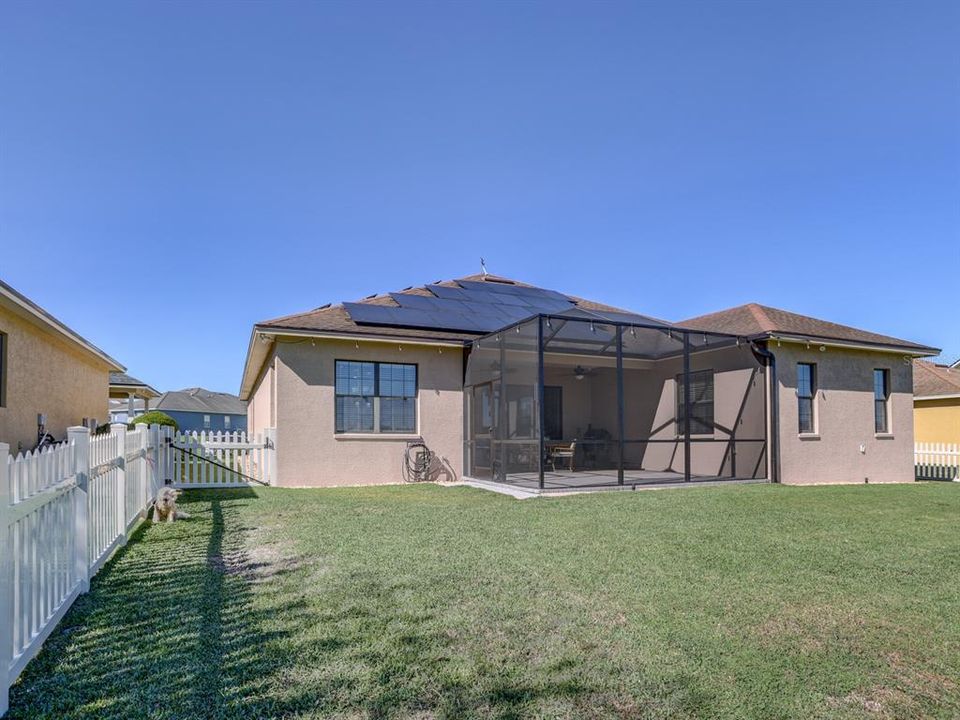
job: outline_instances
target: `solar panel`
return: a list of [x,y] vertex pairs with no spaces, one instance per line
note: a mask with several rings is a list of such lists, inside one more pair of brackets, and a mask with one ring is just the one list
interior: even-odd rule
[[414,308],[428,310],[434,309],[438,300],[436,297],[432,297],[399,293],[390,293],[390,297],[402,307]]
[[463,288],[437,285],[428,285],[427,288],[431,293],[440,298],[457,299],[457,300],[466,299],[468,296]]
[[420,296],[397,293],[390,296],[402,307],[416,309],[428,312],[439,312],[445,314],[453,313],[468,316],[474,323],[489,327],[499,328],[536,312],[525,306],[505,305]]
[[575,308],[573,302],[565,296],[553,291],[487,282],[461,281],[462,287],[435,285],[427,286],[432,296],[391,292],[391,297],[400,307],[393,307],[363,303],[344,303],[345,309],[355,323],[399,327],[409,327],[489,333],[541,313],[560,314]]
[[550,290],[495,282],[462,280],[457,282],[465,289],[499,294],[516,295],[524,297],[551,299],[572,304],[570,298],[558,292]]
[[400,307],[390,307],[360,303],[344,303],[344,308],[355,323],[362,324],[380,325],[396,327],[413,327],[431,329],[454,330],[469,332],[492,332],[502,327],[504,323],[499,318],[487,319],[472,316],[468,311],[439,310],[430,311],[421,309]]

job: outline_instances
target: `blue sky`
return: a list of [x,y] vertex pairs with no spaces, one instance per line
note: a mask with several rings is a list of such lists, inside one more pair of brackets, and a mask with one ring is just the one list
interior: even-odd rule
[[6,2],[0,8],[0,275],[160,389],[194,386],[236,392],[253,322],[342,300],[476,272],[481,254],[493,272],[673,320],[755,301],[942,347],[951,359],[960,356],[960,3],[875,2],[392,3]]

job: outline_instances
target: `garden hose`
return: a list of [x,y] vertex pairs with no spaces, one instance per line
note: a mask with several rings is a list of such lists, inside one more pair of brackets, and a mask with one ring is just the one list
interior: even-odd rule
[[405,474],[404,479],[407,482],[422,482],[428,480],[431,466],[433,462],[434,454],[422,441],[407,442],[404,461]]

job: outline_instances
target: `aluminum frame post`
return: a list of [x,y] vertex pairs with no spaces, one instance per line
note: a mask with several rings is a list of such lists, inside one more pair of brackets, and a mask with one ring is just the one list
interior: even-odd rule
[[683,425],[684,435],[684,482],[691,482],[691,443],[690,432],[691,428],[690,375],[690,345],[689,332],[683,332],[683,389],[684,421]]

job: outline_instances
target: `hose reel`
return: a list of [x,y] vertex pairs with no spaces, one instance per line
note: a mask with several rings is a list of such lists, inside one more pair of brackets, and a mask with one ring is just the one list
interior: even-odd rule
[[430,471],[435,455],[422,440],[408,442],[405,449],[404,466],[405,471],[404,480],[408,482],[423,482],[430,479]]

